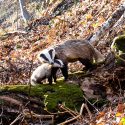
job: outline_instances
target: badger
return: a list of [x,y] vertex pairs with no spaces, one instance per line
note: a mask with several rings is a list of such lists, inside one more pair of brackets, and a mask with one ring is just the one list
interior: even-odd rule
[[63,67],[64,65],[62,61],[58,59],[56,59],[55,58],[54,63],[53,65],[48,63],[44,63],[39,66],[34,70],[36,71],[33,71],[33,72],[30,79],[31,83],[31,85],[35,86],[37,83],[40,84],[43,82],[41,81],[47,78],[50,85],[51,83],[52,85],[52,79],[53,77],[55,83],[56,81],[56,73],[58,69]]
[[55,54],[55,49],[53,48],[47,48],[49,49],[45,49],[39,53],[37,57],[40,62],[43,63],[47,63],[54,64]]
[[[68,78],[68,63],[71,62],[80,61],[86,68],[87,69],[93,68],[92,67],[95,60],[95,63],[99,63],[104,61],[104,58],[102,54],[96,49],[85,40],[68,40],[63,43],[52,47],[52,48],[45,51],[42,51],[38,56],[40,57],[37,59],[42,60],[43,60],[49,63],[52,63],[48,60],[51,60],[49,59],[44,58],[49,56],[47,56],[50,52],[51,50],[52,55],[56,56],[54,58],[54,59],[58,59],[62,60],[63,64],[64,62],[64,66],[65,67],[61,68],[63,76],[64,76],[65,80],[69,79]],[[52,57],[51,59],[53,60]]]

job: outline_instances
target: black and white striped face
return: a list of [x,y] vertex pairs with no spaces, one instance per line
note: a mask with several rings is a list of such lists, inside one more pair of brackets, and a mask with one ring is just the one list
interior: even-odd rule
[[64,62],[63,64],[62,60],[58,59],[55,59],[54,62],[53,67],[63,68],[64,66]]
[[43,63],[44,61],[44,63],[48,63],[53,64],[54,63],[55,53],[55,49],[53,48],[49,48],[51,49],[45,49],[39,53],[41,54],[38,55],[38,59]]

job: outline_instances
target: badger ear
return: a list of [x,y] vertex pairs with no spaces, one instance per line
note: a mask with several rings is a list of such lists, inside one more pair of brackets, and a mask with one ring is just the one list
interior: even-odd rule
[[47,61],[45,55],[45,53],[44,55],[41,51],[37,56],[37,59],[42,63],[46,63]]
[[49,50],[49,54],[52,60],[54,60],[55,56],[55,49],[54,48],[50,48]]

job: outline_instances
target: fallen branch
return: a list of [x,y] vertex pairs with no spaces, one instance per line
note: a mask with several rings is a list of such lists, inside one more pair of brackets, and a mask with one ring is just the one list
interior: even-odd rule
[[31,118],[38,118],[43,120],[44,119],[52,119],[52,123],[54,123],[54,115],[41,115],[37,114],[32,111],[29,113],[29,111],[25,110],[24,109],[23,113],[25,117],[29,118],[33,117]]
[[61,112],[53,113],[52,113],[47,110],[45,111],[51,115],[60,115],[65,114],[70,112],[68,111]]
[[59,104],[59,108],[60,108],[66,111],[73,116],[76,116],[80,114],[68,108],[61,104]]
[[22,103],[19,101],[10,97],[6,96],[0,96],[0,99],[8,102],[19,106],[22,106]]

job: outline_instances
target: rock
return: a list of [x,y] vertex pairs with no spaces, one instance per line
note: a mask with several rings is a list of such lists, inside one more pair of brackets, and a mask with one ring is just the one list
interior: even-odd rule
[[92,78],[86,77],[82,83],[81,87],[85,95],[88,99],[104,99],[106,96],[106,87],[105,87],[96,81]]

